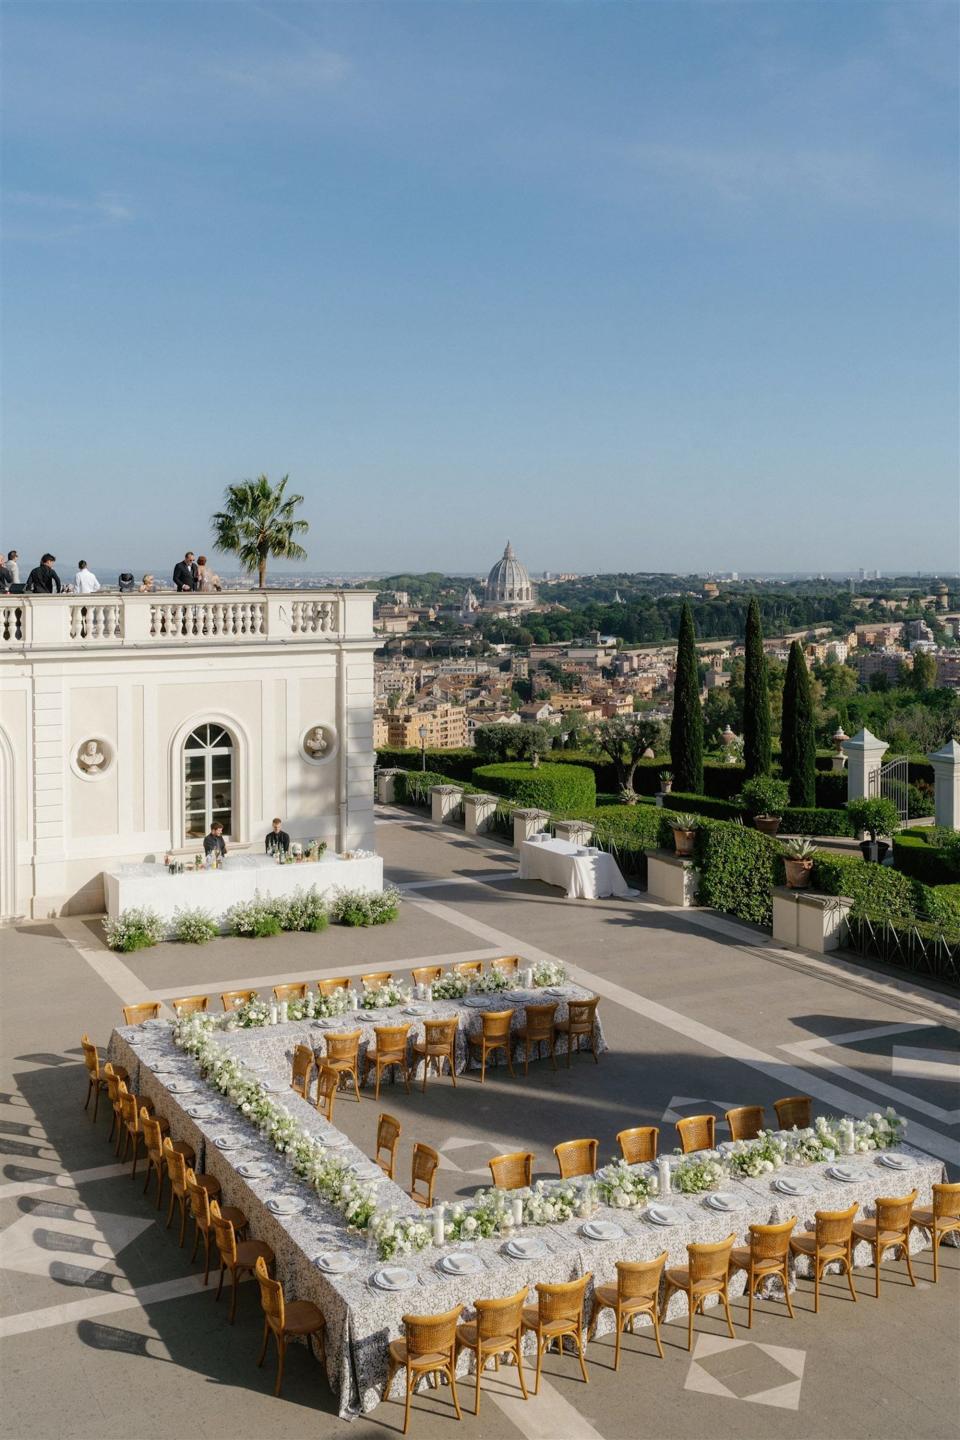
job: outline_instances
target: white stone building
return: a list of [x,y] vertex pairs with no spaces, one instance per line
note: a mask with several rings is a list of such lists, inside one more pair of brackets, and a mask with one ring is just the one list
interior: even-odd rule
[[334,849],[373,847],[373,592],[361,590],[275,591],[178,595],[0,596],[0,918],[96,912],[103,908],[102,870],[121,862],[163,858],[166,851],[193,856],[212,820],[222,819],[229,849],[259,852],[273,816],[280,815],[293,840],[324,839]]

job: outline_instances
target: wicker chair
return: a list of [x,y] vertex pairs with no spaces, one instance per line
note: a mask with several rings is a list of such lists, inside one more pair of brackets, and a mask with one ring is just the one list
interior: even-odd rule
[[509,1071],[512,1078],[516,1078],[512,1062],[512,1050],[511,1027],[514,1012],[512,1008],[504,1011],[481,1011],[481,1031],[477,1034],[467,1036],[468,1046],[471,1051],[480,1051],[481,1061],[480,1084],[484,1083],[487,1056],[501,1049],[505,1054]]
[[210,1222],[213,1229],[220,1260],[220,1272],[215,1301],[220,1299],[225,1274],[229,1270],[231,1277],[231,1302],[228,1320],[231,1325],[235,1323],[240,1278],[246,1273],[253,1273],[258,1259],[263,1259],[267,1267],[274,1265],[275,1257],[271,1247],[264,1242],[253,1240],[238,1241],[233,1223],[222,1213],[216,1200],[211,1200],[210,1205]]
[[938,1253],[940,1240],[946,1234],[960,1230],[960,1183],[935,1183],[932,1187],[932,1208],[913,1209],[910,1221],[911,1228],[923,1228],[931,1234],[933,1260],[933,1282],[938,1283]]
[[483,963],[481,959],[477,961],[466,961],[455,964],[453,968],[454,972],[466,978],[479,978],[483,972]]
[[280,1397],[288,1336],[305,1337],[309,1350],[313,1337],[317,1340],[320,1364],[325,1368],[325,1319],[319,1308],[310,1301],[297,1300],[287,1303],[280,1283],[269,1276],[265,1257],[256,1258],[254,1272],[259,1285],[264,1318],[264,1331],[262,1348],[257,1362],[258,1367],[262,1366],[266,1355],[270,1335],[275,1336],[278,1352],[278,1367],[273,1396]]
[[[174,1150],[170,1137],[165,1137],[163,1144],[163,1152],[171,1187],[171,1192],[166,1224],[168,1229],[172,1221],[175,1205],[179,1204],[181,1216],[179,1239],[179,1246],[183,1247],[185,1239],[187,1211],[189,1200],[187,1185],[187,1167],[185,1158],[181,1152]],[[212,1176],[203,1174],[198,1176],[194,1175],[194,1182],[207,1190],[211,1199],[219,1198],[221,1184]]]
[[[123,1129],[122,1150],[120,1156],[120,1163],[125,1163],[128,1147],[132,1145],[132,1157],[131,1180],[135,1178],[139,1154],[140,1141],[143,1135],[141,1116],[141,1106],[137,1096],[129,1092],[125,1083],[121,1081],[118,1085],[118,1093],[120,1108],[120,1118]],[[165,1127],[167,1122],[158,1122]]]
[[675,1290],[688,1296],[688,1351],[692,1350],[694,1317],[698,1310],[702,1312],[707,1296],[718,1295],[724,1308],[730,1338],[735,1338],[729,1305],[728,1278],[731,1253],[736,1239],[735,1234],[730,1234],[724,1241],[710,1244],[687,1244],[688,1266],[666,1268],[661,1319],[665,1319],[669,1300]]
[[422,1059],[424,1067],[424,1073],[422,1089],[426,1091],[427,1079],[431,1063],[435,1065],[438,1076],[442,1076],[442,1068],[444,1060],[448,1062],[452,1084],[456,1088],[455,1059],[455,1049],[458,1019],[453,1018],[441,1020],[425,1020],[424,1025],[424,1039],[415,1041],[413,1045],[414,1063],[414,1073]]
[[404,1081],[405,1089],[409,1094],[409,1067],[407,1057],[407,1045],[410,1028],[409,1024],[394,1026],[373,1026],[377,1044],[374,1049],[367,1048],[364,1055],[364,1066],[363,1083],[366,1084],[371,1066],[375,1069],[375,1099],[379,1100],[382,1071],[400,1069]]
[[108,1100],[112,1108],[113,1115],[110,1131],[108,1135],[108,1145],[116,1134],[115,1154],[119,1155],[121,1142],[124,1135],[121,1105],[121,1083],[126,1089],[126,1084],[115,1071],[111,1063],[107,1061],[103,1068],[103,1076],[107,1092]]
[[412,969],[412,976],[415,985],[431,985],[437,982],[441,977],[444,969],[440,966],[423,966]]
[[640,1314],[648,1314],[652,1320],[655,1342],[660,1359],[664,1358],[660,1335],[658,1307],[660,1284],[669,1252],[665,1251],[653,1260],[633,1263],[617,1262],[617,1283],[613,1285],[600,1285],[595,1288],[588,1337],[588,1344],[595,1331],[597,1319],[603,1309],[611,1309],[615,1312],[616,1329],[614,1370],[619,1371],[622,1333],[627,1326],[634,1335],[634,1318]]
[[488,1161],[494,1187],[506,1190],[510,1190],[529,1187],[532,1182],[532,1171],[534,1156],[531,1152],[514,1152],[494,1157]]
[[191,1014],[208,1012],[209,996],[205,995],[193,995],[176,998],[170,1001],[170,1005],[179,1018]]
[[810,1126],[812,1121],[812,1101],[810,1097],[802,1096],[789,1096],[773,1102],[779,1128],[785,1130],[796,1128],[804,1129]]
[[[94,1108],[92,1120],[97,1121],[100,1094],[107,1090],[107,1081],[100,1068],[100,1058],[97,1048],[85,1032],[81,1038],[84,1062],[87,1072],[88,1086],[84,1109],[89,1109],[91,1093],[94,1097]],[[114,1064],[111,1071],[118,1079],[127,1082],[129,1077],[126,1068]]]
[[319,995],[324,996],[329,996],[339,990],[349,990],[350,986],[350,981],[348,977],[336,977],[333,978],[316,981],[317,990]]
[[734,1141],[746,1141],[756,1139],[765,1127],[764,1107],[757,1105],[736,1107],[725,1112],[725,1119],[730,1131],[730,1138]]
[[617,1138],[624,1161],[629,1164],[656,1161],[658,1153],[659,1126],[638,1126],[618,1132]]
[[389,983],[392,979],[392,972],[385,971],[383,972],[371,972],[360,977],[363,989],[372,989]]
[[564,1142],[554,1147],[554,1153],[557,1159],[561,1178],[566,1179],[593,1174],[597,1167],[598,1143],[597,1139],[580,1139]]
[[781,1280],[789,1317],[794,1318],[789,1289],[789,1269],[790,1237],[797,1222],[794,1216],[787,1221],[775,1224],[750,1224],[749,1229],[750,1243],[746,1246],[735,1246],[731,1253],[730,1265],[731,1271],[744,1270],[747,1276],[748,1314],[748,1328],[752,1328],[755,1293],[757,1286],[773,1275]]
[[574,1049],[579,1049],[581,1040],[588,1039],[595,1063],[599,1063],[596,1048],[595,1028],[596,1012],[599,1002],[599,996],[589,1000],[577,1001],[572,1000],[568,1002],[566,1020],[554,1023],[555,1036],[565,1036],[567,1040],[567,1068],[571,1066],[571,1056]]
[[583,1348],[583,1310],[585,1293],[593,1275],[589,1273],[575,1281],[557,1284],[536,1284],[538,1304],[522,1307],[523,1329],[533,1332],[536,1337],[537,1348],[534,1395],[539,1393],[543,1354],[553,1342],[559,1342],[562,1351],[562,1337],[570,1336],[576,1345],[583,1382],[590,1383]]
[[336,1072],[340,1083],[349,1076],[352,1081],[357,1102],[360,1103],[359,1082],[359,1046],[363,1030],[358,1029],[352,1031],[326,1035],[326,1053],[322,1064]]
[[405,1369],[406,1375],[403,1433],[408,1431],[412,1396],[417,1382],[423,1375],[444,1376],[448,1381],[457,1419],[462,1418],[456,1387],[457,1324],[462,1313],[462,1307],[458,1306],[448,1312],[434,1315],[402,1315],[406,1338],[390,1341],[388,1352],[388,1371],[384,1397],[388,1397],[394,1379],[399,1369]]
[[675,1123],[683,1154],[714,1148],[716,1120],[713,1114],[704,1114],[684,1117]]
[[456,1347],[457,1355],[463,1348],[473,1352],[475,1359],[475,1414],[479,1416],[481,1381],[483,1373],[489,1360],[494,1359],[495,1367],[499,1369],[499,1356],[505,1353],[514,1356],[523,1399],[528,1398],[522,1366],[522,1350],[523,1310],[528,1291],[526,1286],[512,1296],[496,1299],[478,1299],[474,1301],[476,1316],[474,1321],[458,1325],[456,1331]]
[[250,1004],[259,998],[258,991],[250,989],[241,989],[221,993],[221,1004],[225,1012]]
[[[141,1105],[140,1120],[146,1154],[147,1168],[143,1192],[147,1193],[152,1172],[157,1174],[157,1210],[161,1208],[165,1180],[167,1176],[167,1169],[164,1151],[164,1141],[168,1127],[167,1122],[159,1117],[152,1116],[145,1107]],[[195,1167],[195,1151],[186,1141],[170,1141],[171,1148],[184,1158],[185,1164],[191,1168]]]
[[[207,1188],[199,1183],[192,1168],[186,1168],[186,1181],[188,1197],[195,1228],[194,1243],[190,1259],[193,1264],[201,1236],[204,1242],[204,1272],[203,1285],[208,1285],[211,1241],[214,1237],[212,1223],[211,1200]],[[224,1206],[220,1208],[221,1219],[230,1223],[236,1234],[242,1234],[248,1227],[247,1216],[237,1207]]]
[[147,1021],[158,1019],[161,1009],[159,1002],[148,1002],[140,1004],[123,1006],[124,1024],[128,1026],[139,1025]]
[[[410,1197],[423,1208],[429,1208],[433,1203],[433,1194],[436,1174],[439,1164],[439,1156],[437,1151],[431,1147],[420,1142],[416,1142],[413,1149]],[[417,1187],[426,1186],[425,1190]]]
[[852,1300],[856,1303],[857,1297],[853,1279],[853,1222],[860,1205],[856,1201],[845,1211],[816,1211],[814,1216],[815,1228],[813,1232],[803,1232],[790,1238],[790,1250],[794,1256],[805,1255],[812,1258],[814,1272],[814,1312],[818,1314],[821,1277],[828,1264],[838,1263],[845,1272]]
[[305,1000],[307,990],[307,982],[301,983],[286,983],[273,986],[273,995],[277,1003],[288,1002],[292,1000]]
[[512,979],[516,979],[520,970],[521,957],[516,955],[495,958],[490,963],[490,968],[500,972]]
[[524,1076],[528,1076],[531,1051],[534,1051],[538,1059],[541,1044],[548,1046],[552,1068],[556,1071],[555,1050],[555,1017],[558,1006],[556,1003],[528,1005],[525,1008],[525,1024],[516,1031],[514,1037],[515,1044],[524,1046]]
[[315,1061],[314,1053],[311,1047],[305,1044],[299,1044],[295,1047],[292,1065],[291,1088],[304,1099],[308,1101],[310,1092]]
[[[391,1180],[395,1179],[396,1156],[402,1128],[398,1119],[387,1113],[381,1113],[378,1120],[376,1150],[374,1158],[376,1162]],[[380,1153],[384,1150],[388,1151],[386,1160]]]
[[315,1108],[320,1112],[329,1123],[333,1123],[334,1110],[339,1081],[338,1073],[324,1064],[319,1064],[317,1072],[317,1096]]
[[880,1297],[881,1262],[886,1249],[900,1249],[905,1261],[911,1285],[917,1285],[912,1268],[909,1246],[912,1213],[918,1192],[914,1190],[907,1195],[900,1197],[879,1197],[875,1200],[876,1212],[873,1220],[853,1223],[854,1238],[872,1245],[875,1271],[875,1296]]

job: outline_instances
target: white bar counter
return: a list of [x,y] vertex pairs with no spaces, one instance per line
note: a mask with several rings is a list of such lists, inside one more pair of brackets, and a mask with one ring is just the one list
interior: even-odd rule
[[201,908],[219,919],[235,903],[252,900],[255,894],[266,897],[291,895],[296,889],[315,890],[322,895],[338,890],[383,891],[383,862],[381,856],[368,854],[350,859],[327,853],[320,860],[277,864],[264,855],[228,854],[220,869],[185,870],[183,874],[171,875],[163,863],[141,863],[125,864],[103,872],[108,916],[112,919],[125,909],[145,907],[172,921],[175,910]]

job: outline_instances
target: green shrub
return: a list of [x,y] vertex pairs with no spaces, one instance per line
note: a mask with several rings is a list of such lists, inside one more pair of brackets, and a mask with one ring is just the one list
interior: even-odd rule
[[884,796],[860,797],[849,801],[846,808],[855,829],[868,832],[873,841],[879,835],[893,836],[899,824],[899,814],[893,802]]
[[671,792],[663,797],[663,809],[677,810],[719,820],[734,821],[742,815],[742,807],[734,802],[681,792]]
[[351,927],[380,925],[396,919],[399,913],[400,893],[395,887],[388,887],[381,892],[363,891],[339,891],[334,895],[330,910],[332,918],[338,923]]
[[744,826],[727,822],[705,820],[698,829],[694,846],[694,860],[699,873],[699,902],[749,922],[769,927],[772,923],[772,889],[784,879],[781,847],[774,839]]
[[762,816],[783,815],[789,801],[789,788],[786,782],[761,773],[745,783],[738,799],[741,806],[752,816]]
[[848,786],[848,778],[845,771],[836,772],[832,771],[828,772],[817,771],[815,778],[815,791],[816,803],[817,807],[836,808],[845,807],[847,798]]
[[[902,831],[893,838],[894,865],[897,869],[928,886],[950,885],[960,880],[960,846],[950,837],[951,833],[925,827],[921,829]],[[952,832],[959,841],[960,836]],[[945,841],[938,845],[937,840]]]
[[784,833],[797,835],[840,836],[850,836],[854,833],[852,824],[845,808],[839,809],[834,808],[812,807],[808,808],[787,806],[783,812],[781,828]]
[[124,954],[144,948],[149,948],[163,941],[166,934],[166,924],[157,913],[146,908],[127,908],[114,919],[104,920],[104,934],[109,947]]
[[862,857],[821,851],[815,857],[811,879],[812,889],[831,895],[849,897],[853,902],[852,915],[879,919],[910,919],[913,914],[913,893],[910,879],[892,867],[865,862]]
[[172,928],[172,939],[182,943],[204,944],[216,938],[219,933],[219,925],[212,915],[202,909],[178,909],[174,912]]
[[298,887],[290,896],[278,897],[272,903],[273,912],[278,920],[283,931],[318,933],[326,929],[329,923],[327,900],[312,886],[308,891]]
[[245,938],[264,938],[279,935],[282,928],[274,901],[255,896],[253,900],[239,903],[228,909],[224,916],[224,921],[230,934]]
[[493,793],[504,796],[519,806],[561,812],[570,807],[595,806],[596,786],[593,772],[586,767],[543,763],[536,767],[520,761],[478,767],[474,772],[475,783]]
[[917,916],[953,931],[960,931],[960,884],[949,884],[932,887],[914,880],[913,885],[914,910]]

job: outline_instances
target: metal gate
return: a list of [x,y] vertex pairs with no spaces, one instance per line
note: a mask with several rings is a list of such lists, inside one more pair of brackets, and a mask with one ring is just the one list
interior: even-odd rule
[[868,788],[871,797],[878,796],[890,799],[896,807],[901,824],[906,824],[909,819],[909,773],[908,758],[898,757],[870,772]]

